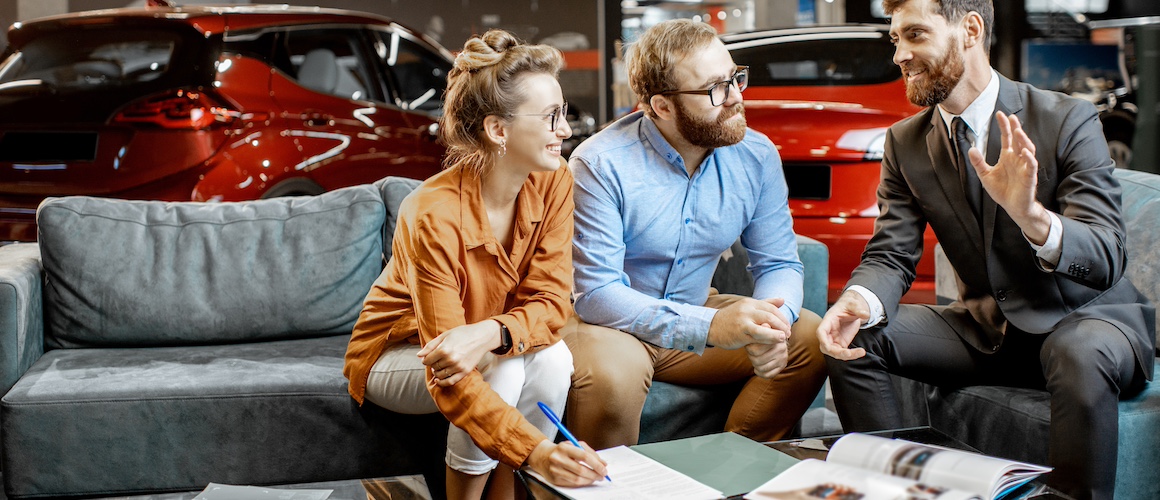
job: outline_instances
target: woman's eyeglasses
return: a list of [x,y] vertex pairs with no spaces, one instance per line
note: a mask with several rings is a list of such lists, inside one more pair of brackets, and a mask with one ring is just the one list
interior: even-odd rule
[[506,116],[525,116],[546,117],[549,124],[549,131],[557,131],[559,124],[560,117],[566,117],[568,108],[568,103],[565,101],[562,105],[551,112],[546,114],[509,114]]
[[658,95],[688,94],[697,95],[708,95],[712,106],[720,106],[728,99],[731,86],[735,86],[739,92],[743,92],[747,88],[748,82],[749,66],[738,66],[737,69],[729,79],[715,83],[706,89],[696,90],[670,90],[659,92]]

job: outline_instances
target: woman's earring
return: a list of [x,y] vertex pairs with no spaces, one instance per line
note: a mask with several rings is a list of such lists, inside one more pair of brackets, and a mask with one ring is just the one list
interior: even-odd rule
[[501,140],[499,153],[498,156],[502,158],[506,155],[506,141]]

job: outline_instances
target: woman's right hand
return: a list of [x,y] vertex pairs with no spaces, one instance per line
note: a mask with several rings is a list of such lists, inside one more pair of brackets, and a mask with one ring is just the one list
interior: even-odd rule
[[603,479],[607,474],[606,463],[598,456],[594,450],[585,443],[581,442],[583,449],[576,447],[569,442],[555,443],[545,439],[536,446],[527,460],[527,465],[540,474],[551,483],[558,486],[571,487],[585,486]]
[[491,355],[490,351],[498,347],[500,342],[500,332],[499,323],[491,319],[456,327],[442,333],[424,345],[418,354],[422,364],[431,368],[439,386],[445,387],[451,386],[461,380]]

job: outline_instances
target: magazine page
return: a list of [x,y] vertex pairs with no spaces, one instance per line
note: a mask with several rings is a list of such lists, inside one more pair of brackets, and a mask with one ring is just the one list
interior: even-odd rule
[[999,498],[1019,486],[1052,469],[1044,467],[987,456],[975,453],[862,434],[852,433],[839,439],[831,448],[827,460],[838,463],[974,493],[988,499]]
[[845,465],[813,459],[808,459],[797,464],[745,496],[746,500],[954,500],[978,499],[982,498],[972,493],[929,485],[910,479],[891,476]]

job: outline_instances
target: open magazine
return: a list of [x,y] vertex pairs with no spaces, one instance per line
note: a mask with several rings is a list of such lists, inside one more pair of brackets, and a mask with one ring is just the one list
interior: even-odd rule
[[825,461],[810,459],[797,464],[745,496],[745,500],[880,500],[943,500],[976,499],[990,500],[1003,498],[1050,469],[1045,467],[902,440],[852,433],[839,439],[831,448]]

